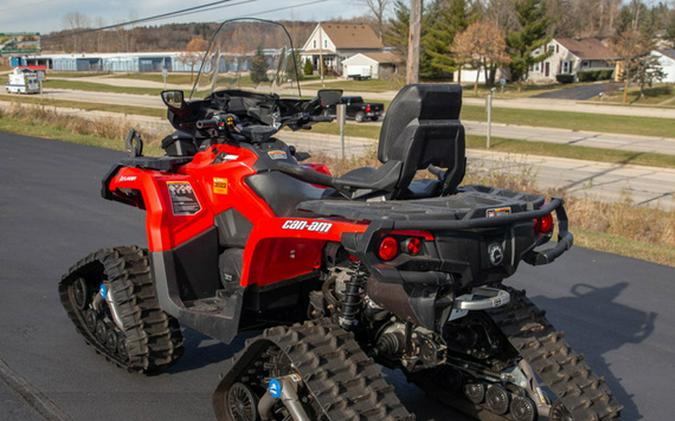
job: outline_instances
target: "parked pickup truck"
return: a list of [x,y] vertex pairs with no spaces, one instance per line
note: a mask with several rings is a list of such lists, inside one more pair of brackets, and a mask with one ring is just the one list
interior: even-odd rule
[[[370,103],[364,102],[363,98],[359,96],[342,96],[341,103],[346,104],[346,118],[356,120],[357,122],[372,121],[377,121],[382,116],[384,109],[384,104],[380,103]],[[329,114],[336,115],[336,107],[332,106],[328,111]]]

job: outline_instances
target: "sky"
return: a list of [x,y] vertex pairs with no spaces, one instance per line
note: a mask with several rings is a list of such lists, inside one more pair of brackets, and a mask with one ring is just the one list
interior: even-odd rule
[[[73,12],[80,12],[92,18],[102,17],[105,24],[110,24],[141,17],[149,16],[207,3],[213,0],[93,0],[0,0],[0,32],[39,32],[43,34],[64,28],[64,15]],[[312,0],[251,0],[243,4],[187,16],[153,22],[152,24],[205,21],[221,21],[230,17],[258,16],[269,19],[326,20],[340,17],[347,18],[367,13],[363,0],[327,0],[319,4],[304,5]],[[299,5],[294,8],[277,12],[257,14],[260,12],[294,5]],[[232,3],[239,3],[244,0],[233,0]]]

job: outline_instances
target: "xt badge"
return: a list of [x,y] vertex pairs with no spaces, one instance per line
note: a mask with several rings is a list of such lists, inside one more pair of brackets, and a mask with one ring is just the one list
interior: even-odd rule
[[501,264],[503,260],[504,256],[504,251],[502,247],[499,243],[493,243],[488,246],[488,254],[490,261],[492,265],[497,266]]

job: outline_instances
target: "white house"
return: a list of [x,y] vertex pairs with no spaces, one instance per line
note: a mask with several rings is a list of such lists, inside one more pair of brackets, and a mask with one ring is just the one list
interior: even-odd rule
[[398,72],[398,67],[403,61],[399,56],[391,52],[381,52],[358,53],[342,61],[343,76],[346,78],[371,78],[376,79],[385,78]]
[[675,83],[675,49],[666,49],[654,50],[651,54],[657,57],[660,64],[665,75],[665,77],[662,82],[667,83]]
[[529,80],[536,82],[555,82],[557,75],[566,74],[573,75],[577,80],[579,72],[601,70],[614,70],[614,62],[617,58],[617,54],[605,43],[601,39],[594,38],[576,39],[559,37],[553,39],[545,46],[533,51],[533,55],[541,55],[545,48],[549,55],[544,61],[534,64],[529,70]]
[[383,52],[383,43],[370,26],[366,24],[336,23],[319,23],[315,28],[302,48],[301,55],[303,62],[310,59],[315,70],[319,70],[319,57],[323,55],[326,67],[325,71],[337,74],[342,74],[342,64],[344,60],[359,53],[370,53]]

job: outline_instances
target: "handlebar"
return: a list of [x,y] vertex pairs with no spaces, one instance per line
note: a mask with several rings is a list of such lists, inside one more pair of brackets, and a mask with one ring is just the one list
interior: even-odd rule
[[220,122],[220,120],[215,118],[211,118],[211,119],[198,120],[195,124],[196,128],[201,130],[217,128]]

